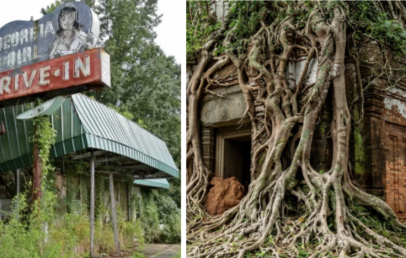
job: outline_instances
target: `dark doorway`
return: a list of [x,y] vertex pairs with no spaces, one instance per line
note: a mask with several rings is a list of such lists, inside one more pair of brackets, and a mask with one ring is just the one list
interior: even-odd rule
[[245,187],[245,191],[247,192],[250,181],[251,154],[251,135],[242,136],[230,138],[224,140],[224,165],[223,178],[236,177],[241,184]]

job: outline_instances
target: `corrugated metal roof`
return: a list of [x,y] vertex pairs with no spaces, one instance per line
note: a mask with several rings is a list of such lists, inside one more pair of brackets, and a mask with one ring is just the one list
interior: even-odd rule
[[170,186],[169,183],[166,179],[145,179],[141,180],[134,180],[134,183],[135,185],[152,187],[157,188],[169,189]]
[[[176,177],[178,176],[178,171],[165,143],[155,136],[110,108],[82,94],[75,94],[68,98],[56,112],[50,117],[53,127],[57,132],[56,142],[51,151],[52,157],[61,157],[77,151],[92,148],[107,151],[131,158]],[[32,107],[32,105],[21,105],[13,107],[2,109],[0,113],[0,121],[5,121],[6,135],[0,136],[0,172],[5,172],[32,165],[32,144],[29,140],[33,130],[32,120],[15,120],[17,115]]]
[[168,149],[165,142],[164,142],[149,132],[110,108],[82,94],[77,94],[72,96],[73,103],[85,129],[88,142],[90,148],[95,148],[105,150],[126,156],[160,170],[169,173],[174,176],[178,176],[178,170]]

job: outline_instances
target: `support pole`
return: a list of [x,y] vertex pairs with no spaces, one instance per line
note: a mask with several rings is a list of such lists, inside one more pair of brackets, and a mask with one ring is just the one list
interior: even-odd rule
[[91,187],[90,212],[90,222],[91,226],[90,233],[90,258],[94,257],[94,228],[95,208],[95,156],[93,151],[91,154],[91,163],[90,165],[91,169],[90,173],[91,181]]
[[18,197],[19,198],[15,200],[15,208],[16,212],[15,215],[17,221],[19,218],[19,205],[20,197],[19,199],[20,189],[20,169],[17,169],[16,172],[16,194]]
[[[36,143],[34,141],[33,146],[33,188],[34,198],[34,202],[36,201],[39,208],[39,204],[41,197],[41,182],[42,172],[41,161],[39,155],[39,149]],[[36,128],[33,130],[37,130]]]
[[120,256],[120,249],[118,235],[117,224],[117,220],[115,204],[114,187],[114,183],[113,174],[111,173],[109,173],[110,188],[111,202],[111,207],[113,223],[114,231],[114,235],[116,250],[118,256]]
[[16,193],[17,195],[20,194],[21,189],[20,186],[21,188],[20,183],[20,169],[17,169],[16,174]]
[[127,216],[129,223],[131,220],[131,212],[130,208],[131,196],[131,187],[129,183],[127,185]]

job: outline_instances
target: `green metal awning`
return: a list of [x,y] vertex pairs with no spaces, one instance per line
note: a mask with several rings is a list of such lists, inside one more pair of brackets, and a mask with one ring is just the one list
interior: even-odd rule
[[141,186],[145,186],[153,188],[158,188],[169,189],[170,186],[168,181],[165,179],[144,179],[142,180],[134,180],[134,185]]
[[[178,170],[165,143],[154,135],[110,108],[82,94],[75,94],[65,100],[63,104],[50,117],[53,127],[57,133],[56,142],[51,151],[53,158],[60,157],[88,149],[105,151],[126,157],[139,163],[162,172],[168,176],[178,177]],[[33,120],[17,120],[16,116],[33,107],[31,104],[0,109],[0,121],[4,122],[6,131],[5,135],[0,136],[0,172],[5,172],[32,166],[32,144],[30,140],[33,130]]]

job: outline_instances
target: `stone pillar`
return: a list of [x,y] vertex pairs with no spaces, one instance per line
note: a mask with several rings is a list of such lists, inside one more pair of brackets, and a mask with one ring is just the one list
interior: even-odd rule
[[213,128],[207,127],[202,127],[202,151],[203,161],[205,165],[210,171],[214,173],[214,159],[215,139],[215,133]]
[[382,116],[384,109],[383,97],[379,89],[373,88],[364,95],[365,100],[364,104],[365,138],[365,174],[364,181],[359,183],[370,192],[376,195],[383,196],[385,187],[384,183],[386,175],[385,131],[385,122],[382,118]]

